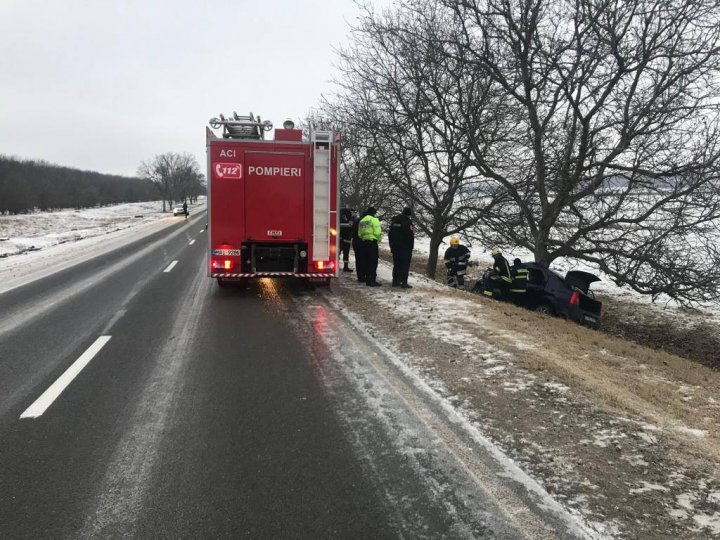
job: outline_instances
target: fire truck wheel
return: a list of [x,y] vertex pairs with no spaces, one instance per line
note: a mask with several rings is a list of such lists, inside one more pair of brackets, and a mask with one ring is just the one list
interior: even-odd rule
[[219,287],[224,288],[228,286],[228,282],[224,280],[221,278],[217,278],[217,282],[219,286]]

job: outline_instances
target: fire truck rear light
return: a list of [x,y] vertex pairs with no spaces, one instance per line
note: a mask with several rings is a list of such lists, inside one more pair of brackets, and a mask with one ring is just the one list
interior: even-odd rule
[[317,261],[314,263],[314,267],[319,270],[331,270],[335,268],[335,262],[333,261]]
[[579,306],[580,302],[580,295],[578,291],[574,291],[569,301],[569,304],[573,306]]
[[212,269],[218,269],[231,270],[233,267],[233,262],[230,260],[225,259],[227,260],[213,260],[211,261],[211,265]]

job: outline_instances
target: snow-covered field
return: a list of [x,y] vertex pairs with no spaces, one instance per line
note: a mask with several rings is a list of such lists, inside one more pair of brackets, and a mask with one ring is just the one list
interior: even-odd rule
[[153,202],[131,203],[79,210],[65,209],[49,212],[40,212],[16,215],[0,215],[0,258],[89,238],[167,218],[168,214],[162,212],[162,202]]
[[[162,213],[162,201],[133,203],[79,210],[67,209],[50,212],[39,212],[14,216],[0,215],[0,292],[4,291],[78,263],[105,252],[118,248],[131,241],[153,233],[184,219],[182,216],[173,217],[172,213]],[[205,209],[205,200],[201,199],[198,204],[189,206],[191,215]],[[52,265],[46,264],[50,258]]]

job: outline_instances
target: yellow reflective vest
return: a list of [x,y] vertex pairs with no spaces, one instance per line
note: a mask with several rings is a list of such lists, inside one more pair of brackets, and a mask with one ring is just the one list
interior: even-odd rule
[[380,243],[382,236],[382,232],[380,226],[380,220],[372,215],[365,215],[360,221],[358,227],[358,235],[361,240],[373,240]]

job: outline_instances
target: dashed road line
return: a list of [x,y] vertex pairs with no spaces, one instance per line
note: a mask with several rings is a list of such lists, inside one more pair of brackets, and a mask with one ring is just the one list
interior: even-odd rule
[[189,245],[193,245],[194,244],[196,240],[194,239],[190,241],[189,244]]
[[173,260],[163,272],[166,273],[170,272],[175,266],[178,262],[177,260]]
[[31,405],[21,414],[20,418],[36,418],[42,415],[52,404],[75,378],[87,365],[111,338],[108,334],[99,337],[52,385]]

